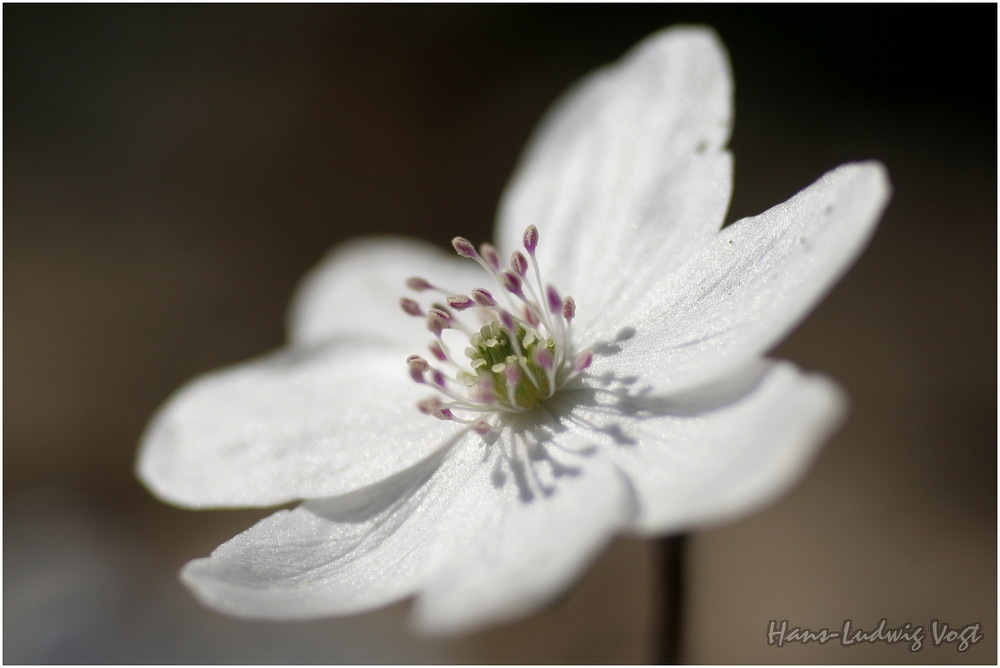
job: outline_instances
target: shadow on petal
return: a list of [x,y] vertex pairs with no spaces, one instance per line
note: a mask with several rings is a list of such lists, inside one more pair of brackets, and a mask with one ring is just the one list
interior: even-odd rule
[[[556,494],[561,481],[584,474],[587,460],[599,454],[603,447],[635,447],[641,444],[631,427],[643,420],[666,417],[685,419],[697,418],[736,403],[753,392],[767,373],[771,363],[760,360],[721,381],[674,396],[654,395],[649,386],[640,386],[636,379],[605,374],[591,380],[592,386],[582,379],[573,387],[565,388],[550,400],[530,411],[505,416],[498,436],[484,448],[483,460],[491,466],[491,482],[498,490],[509,484],[516,485],[519,499],[526,504]],[[628,327],[615,340],[622,340],[635,332]],[[583,433],[586,437],[569,439],[564,437],[568,432]]]
[[600,343],[592,347],[595,355],[606,356],[611,356],[619,353],[623,350],[621,344],[633,338],[637,332],[634,327],[628,326],[621,329],[612,340]]
[[395,507],[401,506],[418,490],[426,484],[448,456],[451,449],[467,435],[467,431],[461,431],[431,455],[411,467],[377,483],[340,496],[305,501],[302,505],[304,509],[327,520],[345,522],[365,522],[382,515],[389,519],[401,515],[393,511]]
[[[581,474],[585,461],[610,447],[637,447],[641,444],[634,426],[643,421],[656,418],[697,419],[740,402],[757,390],[773,364],[765,360],[758,360],[724,379],[701,388],[670,396],[654,394],[650,386],[641,386],[633,377],[617,377],[610,373],[577,381],[573,387],[565,388],[549,401],[530,412],[508,417],[504,424],[503,435],[485,456],[492,457],[494,486],[499,488],[508,483],[517,484],[522,501],[530,502],[538,495],[549,496],[556,493],[560,479]],[[583,434],[583,438],[563,438],[568,433]]]

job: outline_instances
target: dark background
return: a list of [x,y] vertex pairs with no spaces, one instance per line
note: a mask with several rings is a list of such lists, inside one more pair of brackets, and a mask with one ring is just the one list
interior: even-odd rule
[[[258,511],[196,513],[165,506],[148,495],[132,474],[136,443],[147,419],[172,390],[194,374],[256,355],[283,344],[285,308],[298,280],[334,243],[359,234],[404,233],[444,244],[455,234],[488,239],[497,199],[536,120],[565,87],[660,27],[681,22],[712,24],[730,49],[736,83],[736,186],[730,220],[760,212],[845,161],[877,157],[887,165],[896,191],[882,226],[857,267],[776,354],[837,377],[853,396],[853,415],[799,487],[762,513],[696,534],[690,544],[683,658],[691,662],[996,662],[996,7],[992,5],[643,6],[102,6],[4,5],[4,662],[640,662],[651,660],[659,638],[657,546],[630,538],[617,542],[571,595],[542,615],[455,642],[425,642],[404,632],[405,604],[359,618],[273,625],[229,619],[200,608],[175,579],[176,570],[266,514]],[[766,620],[834,630],[846,619],[870,629],[884,616],[890,625],[981,622],[986,639],[965,654],[928,646],[916,654],[892,645],[767,647]]]

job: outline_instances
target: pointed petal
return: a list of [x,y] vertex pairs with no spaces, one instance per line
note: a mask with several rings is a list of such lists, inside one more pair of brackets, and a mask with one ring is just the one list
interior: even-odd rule
[[195,507],[272,505],[298,499],[336,495],[376,482],[414,464],[457,438],[457,427],[419,413],[415,404],[428,391],[409,380],[404,359],[370,346],[341,343],[317,348],[285,350],[226,370],[204,375],[181,389],[155,416],[142,440],[138,464],[139,477],[158,495],[171,502]]
[[539,256],[545,271],[565,292],[587,295],[587,309],[579,314],[583,327],[609,303],[651,283],[719,230],[731,195],[731,159],[725,148],[731,126],[731,82],[726,55],[717,37],[708,29],[672,28],[643,41],[618,64],[594,73],[570,92],[540,127],[503,199],[499,220],[498,239],[509,251],[519,246],[523,228],[532,223],[540,230]]
[[889,196],[890,188],[885,170],[878,162],[843,165],[784,203],[756,217],[744,219],[724,229],[687,263],[683,271],[667,277],[643,299],[605,312],[601,328],[593,328],[590,334],[598,344],[592,374],[643,375],[660,392],[672,392],[708,382],[761,355],[780,341],[810,311],[855,260],[871,236]]
[[560,447],[563,434],[534,427],[517,438],[505,433],[506,443],[493,443],[491,453],[506,452],[514,457],[493,457],[491,475],[472,476],[456,498],[449,518],[440,525],[437,542],[442,546],[432,575],[415,605],[417,627],[428,633],[460,633],[539,610],[577,578],[614,534],[630,523],[634,512],[631,490],[615,468],[592,452],[571,453]]
[[453,293],[467,291],[489,278],[475,263],[429,244],[412,239],[386,237],[357,239],[337,246],[305,277],[297,292],[289,314],[290,340],[296,344],[316,344],[335,336],[356,335],[402,347],[406,353],[422,352],[431,338],[422,320],[404,313],[400,306],[400,297],[414,298],[427,310],[431,302],[443,300],[443,296],[434,292],[416,293],[405,286],[407,278],[421,277]]
[[452,511],[454,496],[472,473],[477,472],[477,458],[466,449],[447,459],[438,455],[382,483],[342,497],[308,502],[293,510],[276,513],[218,548],[209,558],[194,560],[184,567],[181,577],[204,603],[216,609],[236,616],[266,619],[297,619],[364,612],[415,594],[425,579],[430,556],[436,548],[432,529],[442,517]]
[[573,419],[589,426],[589,432],[577,432],[577,438],[602,445],[602,451],[621,468],[635,489],[639,511],[634,530],[655,535],[683,531],[697,525],[746,513],[773,499],[796,482],[818,449],[842,419],[846,402],[836,385],[822,376],[801,373],[791,363],[753,364],[737,375],[675,399],[659,399],[638,395],[611,402],[603,395],[583,391],[566,394],[579,403],[572,411]]

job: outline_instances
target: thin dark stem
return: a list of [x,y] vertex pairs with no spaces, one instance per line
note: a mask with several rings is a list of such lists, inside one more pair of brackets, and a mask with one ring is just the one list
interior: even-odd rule
[[684,567],[687,538],[685,533],[660,540],[663,585],[662,596],[660,649],[659,664],[675,665],[680,663],[682,658],[683,625],[685,609],[685,578]]

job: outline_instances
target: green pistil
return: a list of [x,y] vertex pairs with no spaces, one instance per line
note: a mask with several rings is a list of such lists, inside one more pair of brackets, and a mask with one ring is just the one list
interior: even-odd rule
[[[488,378],[497,403],[508,408],[523,410],[530,408],[549,396],[551,391],[546,371],[535,362],[535,353],[540,345],[545,345],[554,356],[555,342],[551,339],[539,340],[537,332],[525,328],[521,323],[517,323],[517,339],[520,343],[520,354],[511,341],[508,331],[496,320],[481,328],[478,334],[473,335],[466,353],[479,380]],[[508,365],[515,365],[519,371],[519,378],[514,388],[514,404],[510,399],[507,370]]]

